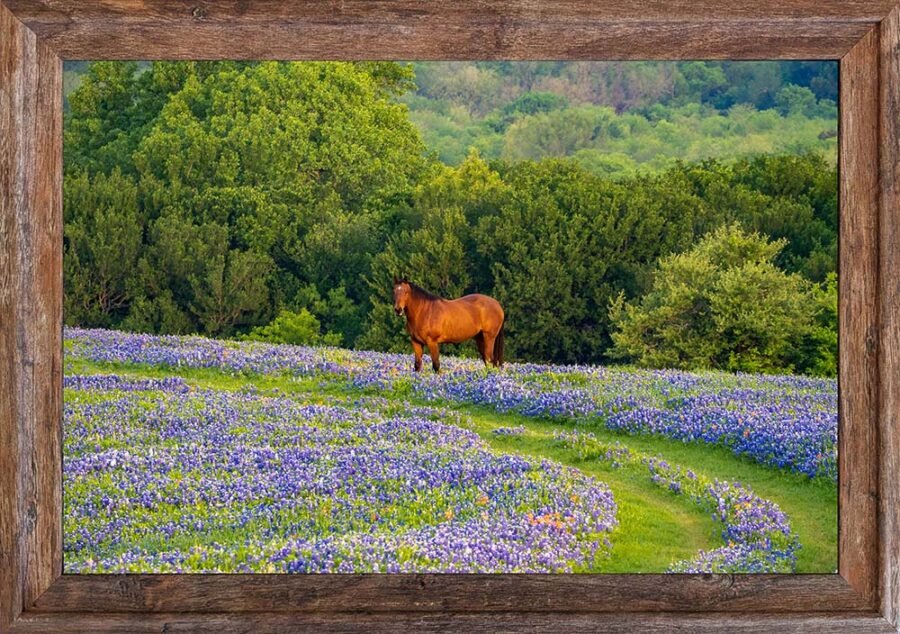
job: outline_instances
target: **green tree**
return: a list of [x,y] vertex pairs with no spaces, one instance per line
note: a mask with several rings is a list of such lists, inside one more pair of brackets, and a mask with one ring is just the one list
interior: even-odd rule
[[133,296],[130,280],[142,249],[143,220],[137,205],[138,189],[133,181],[116,170],[109,176],[98,174],[91,178],[85,171],[64,179],[64,308],[66,324],[108,327],[118,322],[129,309]]
[[545,161],[541,163],[521,163],[510,168],[504,176],[513,191],[496,216],[486,216],[478,225],[480,252],[491,265],[494,278],[494,293],[507,313],[507,348],[512,357],[536,360],[571,361],[598,356],[602,341],[602,324],[597,321],[593,307],[612,259],[603,226],[610,218],[601,212],[609,209],[615,191],[600,180],[592,178],[571,162]]
[[321,296],[315,284],[308,284],[298,291],[292,304],[301,312],[305,310],[315,317],[320,323],[323,330],[327,332],[333,344],[345,347],[353,347],[362,333],[365,317],[362,307],[347,296],[346,289],[342,286],[331,288],[325,296]]
[[770,108],[773,104],[773,99],[783,83],[781,63],[769,61],[759,61],[755,62],[726,62],[720,63],[728,82],[728,87],[717,94],[712,102],[718,109],[728,109],[737,104],[751,104],[759,109]]
[[796,350],[794,364],[797,370],[807,374],[832,377],[836,376],[838,363],[838,312],[837,289],[837,274],[832,272],[827,274],[825,281],[813,287],[813,303],[810,309],[815,319],[811,333]]
[[676,79],[676,90],[678,94],[677,100],[683,103],[697,101],[708,102],[728,87],[728,81],[724,71],[720,65],[701,62],[683,62],[678,64],[679,72]]
[[270,283],[277,302],[285,303],[305,283],[316,282],[321,292],[343,285],[354,302],[363,303],[365,290],[360,281],[379,242],[378,220],[394,193],[407,190],[422,164],[420,140],[405,116],[405,109],[389,101],[387,92],[400,80],[387,77],[381,64],[376,77],[348,63],[296,64],[265,63],[238,70],[227,68],[202,80],[189,78],[179,92],[173,95],[135,155],[148,190],[161,192],[157,204],[191,211],[198,223],[209,219],[231,227],[230,241],[271,258],[283,273]]
[[203,275],[190,278],[194,299],[190,307],[207,333],[217,336],[233,335],[237,327],[256,322],[267,309],[269,292],[265,281],[271,270],[271,261],[263,254],[222,248],[207,261]]
[[228,227],[214,222],[199,223],[177,211],[169,211],[150,225],[149,243],[137,267],[134,278],[135,293],[139,299],[124,323],[130,329],[143,331],[176,333],[201,332],[217,336],[231,335],[241,328],[263,323],[270,313],[268,280],[274,265],[268,255],[232,247],[228,237]]
[[136,63],[98,62],[90,65],[87,73],[83,76],[78,88],[67,99],[69,111],[64,128],[64,166],[67,172],[111,172],[114,167],[129,172],[130,163],[127,153],[131,144],[129,138],[134,128],[135,74],[137,67]]
[[716,230],[687,252],[663,258],[660,262],[650,291],[638,301],[627,303],[621,295],[611,304],[610,315],[615,328],[612,336],[615,346],[612,354],[648,367],[672,367],[686,369],[716,368],[732,371],[777,372],[794,370],[793,352],[811,337],[815,316],[812,285],[797,274],[788,274],[778,269],[773,262],[785,242],[770,242],[758,234],[747,234],[737,225],[729,225]]
[[493,291],[510,314],[507,343],[512,356],[535,361],[597,362],[604,360],[610,342],[607,303],[622,290],[629,298],[644,291],[649,282],[651,268],[660,256],[688,247],[694,238],[699,206],[684,182],[670,177],[645,177],[632,181],[614,182],[589,174],[572,161],[547,160],[537,163],[525,162],[505,167],[500,173],[511,191],[497,214],[484,217],[477,227],[479,252],[490,265],[494,276]]
[[161,62],[152,64],[93,64],[80,87],[70,95],[70,113],[66,123],[67,173],[109,174],[116,164],[138,187],[133,209],[139,216],[136,228],[145,227],[140,263],[126,271],[134,296],[128,315],[116,314],[108,323],[143,329],[224,334],[242,330],[271,317],[272,311],[291,304],[300,289],[313,282],[324,297],[339,287],[358,316],[368,307],[368,289],[363,280],[371,266],[371,258],[385,242],[386,221],[410,194],[426,161],[418,134],[395,97],[412,86],[411,69],[396,63]]
[[[838,182],[836,166],[829,166],[819,155],[807,153],[800,155],[761,156],[738,161],[731,170],[730,187],[732,193],[747,189],[758,192],[758,202],[734,217],[745,226],[776,239],[784,238],[789,242],[775,261],[784,270],[801,273],[813,281],[823,282],[828,274],[836,270],[838,227]],[[722,202],[732,208],[737,208],[732,203]]]
[[775,106],[782,115],[787,116],[814,116],[817,108],[817,101],[814,93],[809,88],[788,84],[782,88],[775,96]]
[[553,111],[523,118],[510,126],[506,134],[503,157],[512,160],[521,160],[525,159],[538,160],[545,157],[561,157],[571,155],[579,150],[601,144],[610,133],[610,126],[615,118],[615,112],[611,108],[590,106],[579,107]]
[[565,96],[550,92],[526,92],[513,101],[505,105],[498,113],[488,120],[489,125],[498,132],[503,132],[513,122],[518,118],[568,107],[568,101]]

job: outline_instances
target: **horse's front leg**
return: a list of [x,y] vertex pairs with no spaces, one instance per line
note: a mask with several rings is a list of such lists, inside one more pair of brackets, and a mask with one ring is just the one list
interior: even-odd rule
[[422,344],[414,340],[411,341],[415,356],[414,369],[415,372],[419,372],[421,370],[424,350]]
[[435,342],[433,343],[429,343],[428,345],[433,367],[434,372],[437,373],[440,371],[439,353],[439,345]]

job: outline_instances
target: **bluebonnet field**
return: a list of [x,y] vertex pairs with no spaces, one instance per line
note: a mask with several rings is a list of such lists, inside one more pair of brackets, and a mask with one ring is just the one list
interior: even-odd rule
[[608,546],[605,534],[615,526],[615,505],[608,488],[568,467],[490,453],[474,432],[442,423],[440,410],[379,412],[379,401],[362,400],[353,407],[302,404],[290,398],[248,390],[233,392],[193,390],[179,380],[130,380],[108,375],[67,378],[65,487],[67,570],[77,572],[148,570],[166,571],[381,572],[442,571],[454,572],[567,571],[587,565]]
[[[615,499],[604,482],[549,460],[535,459],[493,451],[453,407],[475,405],[543,420],[575,421],[584,428],[661,435],[689,443],[719,445],[761,464],[830,481],[836,480],[836,381],[795,377],[623,370],[615,368],[510,364],[500,372],[485,370],[475,361],[447,358],[442,375],[411,374],[411,356],[218,340],[195,337],[163,337],[98,330],[66,329],[66,359],[87,362],[103,374],[66,375],[64,440],[65,566],[67,572],[148,571],[360,572],[367,571],[525,572],[591,570],[609,551],[618,526]],[[556,441],[613,464],[643,465],[653,482],[705,509],[721,526],[721,547],[698,553],[693,560],[672,562],[671,571],[792,571],[798,544],[786,514],[738,482],[716,481],[661,459],[605,445],[580,430],[577,436],[561,435]],[[315,403],[247,382],[236,390],[203,389],[178,377],[134,378],[141,368],[206,368],[232,376],[277,375],[341,386],[354,399]],[[526,432],[523,426],[499,426],[493,435],[514,438]]]

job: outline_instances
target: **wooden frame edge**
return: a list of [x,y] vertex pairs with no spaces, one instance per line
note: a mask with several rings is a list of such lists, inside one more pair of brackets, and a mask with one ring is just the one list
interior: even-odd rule
[[0,628],[20,614],[61,575],[62,532],[58,511],[61,507],[62,318],[62,60],[4,6],[0,5],[0,238],[0,418],[0,624]]
[[[848,455],[863,455],[869,464],[841,481],[840,575],[754,576],[688,576],[626,575],[642,589],[617,595],[609,578],[514,576],[510,579],[481,579],[434,575],[401,576],[366,587],[338,577],[319,585],[261,575],[180,577],[145,575],[114,578],[61,576],[62,529],[58,521],[61,498],[62,250],[61,57],[77,57],[84,39],[65,40],[59,27],[44,23],[32,30],[9,7],[27,5],[30,0],[0,0],[0,631],[221,631],[258,625],[258,632],[316,626],[345,630],[392,629],[403,624],[427,631],[453,626],[471,629],[595,630],[600,623],[611,629],[632,629],[637,618],[650,631],[769,630],[779,625],[818,631],[894,631],[900,623],[900,492],[889,484],[900,482],[900,280],[900,265],[900,6],[873,27],[861,18],[818,21],[803,51],[835,52],[826,40],[829,27],[864,35],[858,40],[841,39],[841,334],[842,364],[841,396],[841,473],[849,473]],[[491,56],[535,56],[524,29],[486,46]],[[783,41],[771,39],[752,48],[714,49],[693,44],[668,51],[673,58],[736,51],[745,55]],[[473,605],[446,593],[456,583],[460,593],[482,586],[500,592],[499,599]],[[230,612],[225,603],[249,585],[258,605],[268,609]],[[583,59],[623,45],[614,37],[612,47],[584,46],[566,54]],[[530,591],[516,600],[516,586],[548,590],[548,600],[541,605]],[[139,39],[139,35],[106,43],[122,55]],[[204,608],[203,589],[227,590],[223,597]],[[780,596],[784,608],[769,614],[754,609]],[[102,597],[93,610],[73,609],[86,596]],[[308,53],[314,59],[318,46],[335,45],[332,33]],[[287,599],[292,608],[280,611],[273,602]],[[848,518],[867,517],[861,530]],[[185,18],[186,29],[207,29]],[[843,433],[848,420],[854,421],[853,434]],[[736,27],[728,21],[716,38]],[[633,35],[641,29],[632,25],[622,33]],[[354,44],[363,51],[366,39]],[[472,57],[465,46],[459,55]]]
[[900,278],[897,274],[900,269],[900,3],[895,3],[894,8],[879,25],[879,115],[877,121],[879,128],[880,175],[879,262],[878,294],[879,300],[879,437],[879,494],[878,525],[880,558],[875,570],[879,572],[880,611],[894,627],[900,628],[900,374]]
[[879,109],[878,85],[879,31],[875,27],[840,62],[840,95],[839,172],[840,176],[839,261],[839,343],[842,360],[839,370],[839,415],[840,425],[838,456],[840,474],[851,473],[851,461],[861,460],[862,466],[854,471],[854,477],[840,477],[839,485],[839,572],[851,586],[874,604],[877,599],[877,581],[869,572],[877,563],[878,531],[876,522],[858,520],[877,517],[878,489],[878,305],[871,299],[878,296],[878,245],[880,197],[878,182],[879,165],[877,120]]
[[[786,614],[804,612],[843,612],[862,613],[873,610],[876,605],[838,575],[670,575],[655,574],[556,575],[494,574],[327,575],[310,583],[309,577],[275,575],[63,575],[32,606],[43,612],[74,612],[90,601],[110,612],[175,611],[208,613],[253,612],[321,613],[339,606],[342,611],[360,613],[453,611],[458,612],[592,612],[596,613],[665,611],[686,613],[713,610],[721,613],[750,611],[766,600],[777,599],[771,610]],[[99,608],[88,606],[83,611],[95,611]]]
[[143,614],[138,619],[131,615],[118,613],[94,615],[80,613],[55,615],[28,612],[16,625],[14,632],[25,634],[44,632],[59,634],[78,634],[101,631],[126,634],[191,632],[195,633],[250,632],[257,634],[321,631],[369,634],[373,632],[459,632],[493,634],[497,632],[570,633],[622,632],[630,634],[636,631],[654,634],[727,632],[731,633],[812,632],[816,634],[873,634],[893,631],[878,612],[855,615],[820,613],[784,616],[763,614],[759,612],[694,614],[647,612],[606,614],[567,612],[533,613],[512,612],[480,613],[435,612],[431,613],[332,613],[266,615],[265,620],[251,614],[215,614],[165,613]]
[[[679,3],[675,9],[667,2],[611,0],[602,3],[566,0],[543,4],[534,0],[473,0],[466,2],[422,2],[418,0],[257,0],[251,3],[228,0],[144,0],[138,3],[115,0],[100,3],[71,0],[3,0],[22,22],[66,59],[127,59],[138,45],[143,59],[190,59],[201,46],[206,59],[346,59],[354,56],[353,50],[381,50],[388,59],[532,59],[566,57],[586,59],[651,59],[664,50],[672,57],[691,55],[705,59],[760,58],[758,50],[776,49],[783,59],[840,58],[889,11],[892,0],[759,0],[752,5],[706,0]],[[266,37],[253,38],[263,29]]]

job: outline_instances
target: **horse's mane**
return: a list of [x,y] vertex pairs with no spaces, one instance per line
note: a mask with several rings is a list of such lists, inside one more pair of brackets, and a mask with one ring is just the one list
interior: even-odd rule
[[443,299],[438,296],[407,280],[407,282],[414,296],[418,299],[431,301]]

